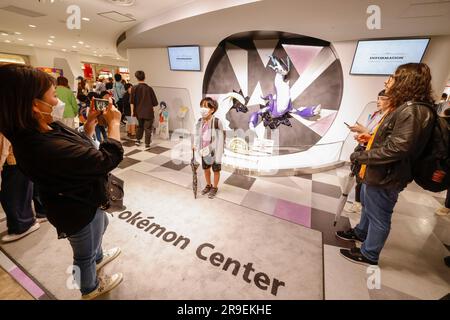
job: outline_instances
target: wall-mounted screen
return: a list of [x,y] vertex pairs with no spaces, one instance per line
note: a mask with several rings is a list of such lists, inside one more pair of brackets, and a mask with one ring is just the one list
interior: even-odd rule
[[391,39],[389,40],[375,40],[359,41],[355,54],[350,74],[355,75],[390,75],[394,73],[398,66],[408,63],[420,63],[428,46],[430,39]]
[[201,71],[200,56],[200,50],[199,46],[174,46],[172,47],[168,47],[168,51],[170,68],[173,71]]

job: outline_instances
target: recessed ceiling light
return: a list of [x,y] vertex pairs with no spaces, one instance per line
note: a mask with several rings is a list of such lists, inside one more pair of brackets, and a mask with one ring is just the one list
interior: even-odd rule
[[78,44],[83,45],[85,43],[83,41],[79,41]]
[[118,6],[131,6],[135,4],[135,0],[106,0],[106,1]]
[[52,40],[48,40],[49,43],[54,43],[54,41]]
[[1,35],[4,36],[8,36],[8,33],[2,32]]
[[55,36],[50,36],[51,39],[55,39]]
[[101,55],[99,55],[99,57],[104,57]]
[[87,48],[88,48],[92,47],[89,45],[84,46]]
[[6,43],[10,43],[12,41],[8,40],[5,40]]
[[68,51],[66,49],[62,49],[63,53],[64,52]]
[[21,35],[23,33],[19,32],[15,32],[16,35]]
[[49,46],[53,45],[51,43],[47,43],[48,47]]
[[31,24],[30,23],[29,27],[34,28],[36,28],[36,26]]
[[78,47],[76,46],[72,46],[72,48],[76,49]]
[[84,21],[88,21],[89,23],[90,19],[91,18],[84,17],[81,19]]
[[33,47],[35,45],[33,44],[29,44],[29,46]]
[[17,39],[20,41],[24,41],[24,39],[20,38]]

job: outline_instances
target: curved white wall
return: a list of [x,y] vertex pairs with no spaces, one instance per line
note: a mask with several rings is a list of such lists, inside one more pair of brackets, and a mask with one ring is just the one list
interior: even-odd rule
[[[349,132],[343,122],[355,122],[368,102],[376,100],[378,92],[382,90],[384,86],[385,77],[369,76],[353,76],[349,74],[357,42],[352,40],[347,42],[338,42],[332,43],[342,64],[344,76],[344,93],[340,111],[334,123],[328,132],[319,143],[328,143],[345,140]],[[128,49],[130,71],[133,75],[136,70],[143,70],[147,73],[149,85],[167,87],[186,88],[190,93],[192,105],[195,113],[194,119],[199,117],[197,106],[202,97],[202,88],[204,72],[215,47],[201,47],[202,72],[178,72],[170,71],[166,48],[140,49]],[[444,37],[433,37],[423,61],[431,67],[433,79],[433,87],[437,99],[445,87],[450,69],[450,36]],[[348,160],[350,147],[341,156],[341,160]],[[136,80],[132,75],[132,81]]]

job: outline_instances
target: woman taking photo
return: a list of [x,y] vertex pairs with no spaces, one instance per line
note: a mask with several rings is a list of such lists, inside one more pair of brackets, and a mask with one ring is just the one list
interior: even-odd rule
[[45,73],[28,66],[9,64],[0,67],[0,80],[3,84],[0,89],[0,132],[11,142],[19,169],[39,187],[42,200],[48,212],[48,220],[56,229],[59,239],[67,238],[73,250],[74,264],[80,272],[80,288],[83,299],[92,299],[115,288],[122,281],[122,274],[98,277],[96,272],[119,255],[120,249],[116,248],[106,252],[102,252],[102,238],[108,223],[106,214],[100,208],[108,201],[105,186],[108,173],[119,165],[123,158],[123,149],[120,142],[120,113],[111,103],[103,114],[108,123],[110,137],[97,148],[92,139],[100,112],[91,107],[85,126],[76,131],[59,122],[54,122],[52,114],[58,114],[56,93],[53,79]]

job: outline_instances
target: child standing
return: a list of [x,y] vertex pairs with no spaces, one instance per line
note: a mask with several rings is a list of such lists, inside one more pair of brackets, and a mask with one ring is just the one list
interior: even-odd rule
[[[221,162],[224,149],[224,140],[223,126],[220,120],[214,116],[218,108],[217,102],[211,98],[207,97],[200,102],[200,112],[202,117],[198,121],[196,127],[194,144],[193,149],[199,152],[202,159],[202,168],[203,168],[207,185],[202,191],[202,195],[208,194],[209,199],[214,199],[218,191],[218,186],[220,178],[221,166]],[[211,181],[211,168],[214,174],[214,182]]]

